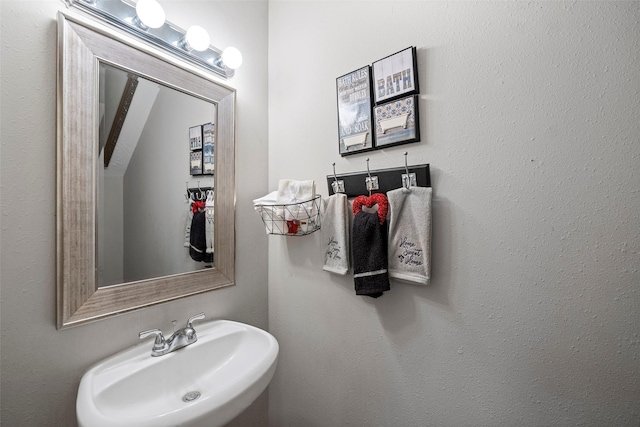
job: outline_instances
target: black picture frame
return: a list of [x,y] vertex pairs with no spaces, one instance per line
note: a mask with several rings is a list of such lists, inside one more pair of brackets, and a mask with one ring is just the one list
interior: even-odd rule
[[374,134],[372,124],[372,104],[371,67],[368,65],[336,78],[338,125],[339,151],[341,157],[374,149]]
[[416,48],[412,46],[377,61],[372,64],[372,69],[375,105],[387,102],[402,97],[419,92],[417,65]]
[[203,139],[202,160],[202,175],[213,175],[215,170],[215,123],[207,123],[202,126]]
[[419,110],[419,95],[410,95],[402,98],[398,98],[374,107],[374,116],[376,148],[383,148],[420,141]]
[[190,150],[201,150],[202,148],[203,139],[202,130],[202,125],[197,125],[199,126],[194,126],[189,128],[189,142]]
[[203,154],[202,150],[195,150],[190,152],[190,175],[203,175],[202,157],[202,153]]

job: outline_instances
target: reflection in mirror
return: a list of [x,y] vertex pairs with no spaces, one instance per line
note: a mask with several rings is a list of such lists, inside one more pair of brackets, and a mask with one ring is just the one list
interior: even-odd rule
[[[211,148],[216,132],[209,132],[203,137],[203,129],[215,131],[216,104],[152,81],[100,61],[99,94],[99,125],[97,264],[97,278],[99,287],[194,271],[212,266],[213,250],[213,194],[210,190],[208,203],[205,192],[189,196],[188,188],[214,188],[213,167],[205,169],[202,176],[203,140],[206,165],[213,164]],[[200,203],[190,203],[200,195]],[[195,161],[199,166],[192,169]]]

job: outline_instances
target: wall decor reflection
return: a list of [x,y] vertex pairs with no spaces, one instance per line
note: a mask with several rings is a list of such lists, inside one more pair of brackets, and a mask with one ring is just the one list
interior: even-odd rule
[[203,132],[203,174],[208,175],[213,175],[215,166],[215,123],[207,123],[202,126]]
[[415,142],[420,140],[418,108],[418,95],[410,95],[410,96],[398,99],[374,107],[375,132],[376,148]]
[[389,101],[397,98],[401,96],[419,92],[418,83],[416,55],[416,47],[410,47],[401,51],[379,60],[373,63],[373,75],[375,99],[376,105],[382,102]]
[[197,150],[202,149],[202,126],[198,125],[199,126],[194,126],[189,128],[189,141],[191,150]]
[[196,150],[190,152],[190,175],[202,175],[202,150]]
[[339,141],[339,153],[343,156],[373,149],[372,117],[371,84],[370,75],[372,69],[368,65],[359,69],[337,78],[336,82],[337,90]]

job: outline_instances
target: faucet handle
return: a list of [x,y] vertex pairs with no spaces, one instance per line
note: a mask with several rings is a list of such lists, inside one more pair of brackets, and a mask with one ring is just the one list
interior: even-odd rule
[[153,348],[154,350],[163,348],[165,344],[165,339],[161,330],[159,329],[153,329],[151,330],[143,331],[139,333],[139,339],[143,339],[151,335],[156,335],[156,336]]
[[197,320],[201,320],[205,318],[205,313],[200,313],[191,317],[190,317],[187,323],[187,328],[192,328],[193,330],[193,326],[192,323]]

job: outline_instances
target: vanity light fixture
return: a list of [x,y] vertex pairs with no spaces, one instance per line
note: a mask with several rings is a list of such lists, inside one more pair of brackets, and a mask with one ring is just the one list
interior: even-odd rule
[[87,14],[111,25],[150,44],[215,74],[225,79],[231,78],[242,62],[242,56],[237,48],[229,47],[223,51],[211,45],[209,35],[204,28],[196,25],[192,26],[186,31],[165,20],[165,12],[157,0],[139,0],[135,3],[131,0],[60,0],[68,7],[74,7]]
[[160,28],[165,22],[165,13],[161,5],[155,0],[139,0],[136,4],[136,15],[133,20],[140,28],[146,31],[150,28]]
[[187,29],[185,36],[181,39],[178,45],[189,52],[194,51],[204,51],[208,48],[210,43],[210,39],[209,35],[205,29],[197,25],[193,25]]
[[228,47],[223,50],[220,59],[224,65],[234,70],[240,67],[243,59],[241,53],[237,48],[233,47]]

